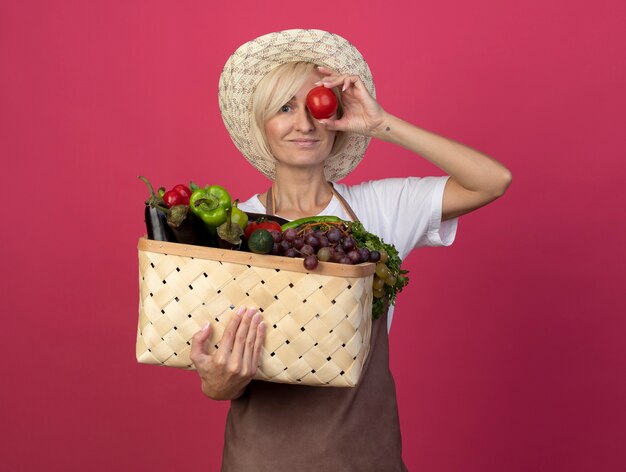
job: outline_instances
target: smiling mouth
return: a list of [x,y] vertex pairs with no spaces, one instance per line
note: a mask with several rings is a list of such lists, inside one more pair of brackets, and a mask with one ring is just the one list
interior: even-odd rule
[[312,148],[316,146],[319,142],[319,140],[313,139],[293,139],[295,140],[290,140],[290,142],[301,148]]

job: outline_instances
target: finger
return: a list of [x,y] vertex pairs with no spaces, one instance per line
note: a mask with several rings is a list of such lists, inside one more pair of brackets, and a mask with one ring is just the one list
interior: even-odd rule
[[343,75],[339,76],[328,76],[323,78],[319,81],[314,84],[323,86],[327,88],[341,87],[341,91],[344,92],[348,90],[352,86],[359,88],[360,78],[357,76],[352,76]]
[[348,76],[344,77],[343,81],[342,92],[344,92],[349,89],[353,85],[358,88],[360,81],[361,83],[359,76],[352,75],[354,76]]
[[254,351],[257,335],[258,337],[258,327],[262,320],[262,315],[258,312],[253,318],[249,329],[245,344],[244,355],[243,353],[244,361],[244,368],[249,372],[254,372],[257,367],[253,360],[254,355]]
[[333,71],[330,71],[330,69],[326,69],[329,71],[329,75],[325,75],[324,77],[320,78],[320,80],[314,83],[314,85],[321,86],[328,88],[332,88],[341,85],[347,76],[348,75],[342,74],[338,74]]
[[318,66],[317,69],[321,74],[328,76],[328,75],[332,75],[336,76],[341,75],[336,71],[330,68],[323,66]]
[[263,321],[260,321],[257,327],[257,331],[253,351],[252,362],[253,372],[255,372],[259,365],[259,361],[264,343],[265,337],[265,325]]
[[211,328],[210,323],[207,322],[204,327],[193,336],[191,345],[190,354],[190,359],[193,361],[200,358],[203,355],[207,354],[205,350],[205,344],[209,337],[211,332]]
[[229,353],[232,349],[237,331],[239,327],[243,314],[246,309],[246,306],[241,306],[237,311],[231,318],[228,323],[220,341],[219,346],[219,350],[223,352]]
[[246,341],[248,334],[250,325],[252,321],[253,317],[256,312],[256,308],[249,308],[243,316],[242,320],[237,331],[235,342],[232,349],[232,354],[234,359],[242,359],[244,353]]
[[339,85],[343,82],[341,80],[336,78],[327,77],[325,78],[320,80],[314,83],[315,86],[322,86],[326,88],[332,89],[338,85]]
[[339,130],[341,129],[337,127],[336,123],[340,121],[341,120],[325,119],[320,119],[322,120],[317,120],[320,124],[324,125],[327,129],[332,130]]

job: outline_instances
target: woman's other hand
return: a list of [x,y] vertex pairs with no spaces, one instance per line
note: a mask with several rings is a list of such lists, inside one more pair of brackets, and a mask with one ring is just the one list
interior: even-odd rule
[[257,371],[261,350],[265,337],[265,329],[261,315],[256,313],[256,308],[240,307],[229,322],[219,343],[219,347],[213,354],[209,354],[206,348],[206,344],[211,332],[211,328],[209,324],[193,336],[191,347],[190,357],[202,381],[202,390],[205,395],[216,400],[231,400],[240,396]]
[[489,203],[504,194],[512,179],[510,171],[497,161],[473,149],[418,127],[384,111],[375,99],[371,96],[359,76],[342,75],[323,67],[317,67],[322,77],[319,83],[327,87],[339,87],[342,91],[342,102],[344,106],[344,113],[340,120],[318,120],[330,129],[367,135],[402,146],[431,162],[450,176],[445,188],[442,205],[442,219],[446,220],[466,214]]
[[359,76],[353,75],[342,75],[330,69],[320,66],[318,70],[323,76],[317,84],[330,88],[338,87],[341,92],[341,98],[343,110],[343,116],[339,119],[324,119],[318,121],[326,125],[328,129],[367,135],[375,135],[383,124],[385,117],[385,112],[378,102],[372,97]]

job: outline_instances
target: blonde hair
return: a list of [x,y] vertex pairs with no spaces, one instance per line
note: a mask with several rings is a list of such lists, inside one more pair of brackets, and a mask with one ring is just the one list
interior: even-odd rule
[[[265,122],[276,114],[282,106],[289,102],[296,93],[303,85],[309,76],[315,69],[316,65],[309,62],[290,62],[279,65],[262,78],[255,89],[252,100],[251,127],[251,137],[257,151],[271,162],[275,160],[270,149],[265,132]],[[335,140],[329,156],[330,157],[340,154],[344,149],[348,141],[345,133],[338,131]],[[334,89],[339,101],[339,107],[337,113],[339,119],[342,114],[342,108],[339,94]]]

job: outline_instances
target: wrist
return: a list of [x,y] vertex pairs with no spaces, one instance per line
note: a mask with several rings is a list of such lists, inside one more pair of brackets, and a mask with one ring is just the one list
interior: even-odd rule
[[232,388],[228,388],[222,389],[210,384],[210,383],[203,379],[202,384],[202,391],[204,395],[213,400],[220,401],[227,401],[234,400],[238,398],[244,394],[247,384],[237,391]]
[[396,127],[396,120],[394,116],[387,113],[388,112],[383,112],[383,118],[380,124],[373,128],[370,134],[371,137],[385,141],[392,141],[393,133]]

